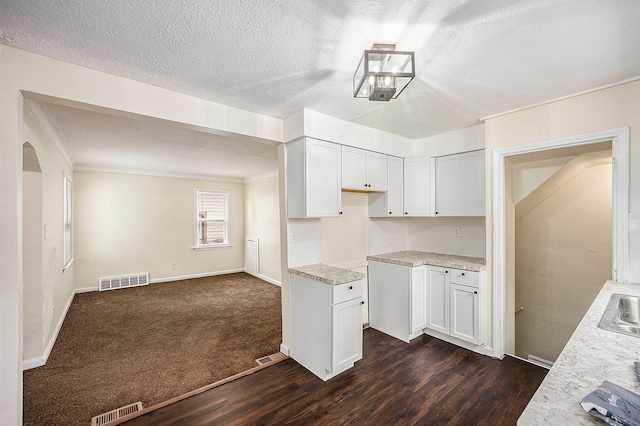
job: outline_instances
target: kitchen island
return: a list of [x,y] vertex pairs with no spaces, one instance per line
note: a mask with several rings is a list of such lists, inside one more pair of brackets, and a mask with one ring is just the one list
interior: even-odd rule
[[633,362],[640,360],[640,337],[621,334],[601,329],[598,325],[612,294],[617,293],[640,296],[640,284],[622,283],[607,281],[578,326],[574,333],[522,414],[517,424],[522,426],[546,424],[589,425],[605,425],[603,421],[597,419],[583,410],[580,404],[581,399],[594,390],[605,380],[615,383],[636,393],[640,393],[640,383],[636,380]]

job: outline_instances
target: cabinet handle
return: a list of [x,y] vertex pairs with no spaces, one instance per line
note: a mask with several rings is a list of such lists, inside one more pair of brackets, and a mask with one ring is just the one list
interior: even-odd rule
[[344,213],[341,211],[338,213],[341,215]]
[[450,271],[446,270],[445,273],[448,273]]
[[389,215],[392,215],[392,212],[390,210]]
[[364,301],[361,301],[361,305],[364,305]]
[[466,276],[465,275],[464,271],[463,273],[461,273],[462,276]]
[[349,286],[348,289],[349,290],[353,290],[353,286]]
[[408,215],[408,212],[404,212],[405,215]]
[[438,215],[438,212],[436,210],[435,215]]
[[478,292],[476,291],[474,291],[474,294],[478,294]]
[[364,186],[367,187],[369,185],[365,183]]

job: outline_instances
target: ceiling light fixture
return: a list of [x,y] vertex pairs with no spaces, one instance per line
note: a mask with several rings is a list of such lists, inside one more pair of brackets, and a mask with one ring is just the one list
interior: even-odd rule
[[374,43],[370,50],[365,50],[353,78],[353,92],[355,98],[367,98],[371,101],[388,101],[397,97],[415,76],[415,64],[414,51],[395,51],[396,43]]

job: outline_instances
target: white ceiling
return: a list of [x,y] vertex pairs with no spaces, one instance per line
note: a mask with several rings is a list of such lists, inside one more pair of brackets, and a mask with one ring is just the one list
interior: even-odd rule
[[[228,0],[222,1],[200,0],[71,0],[60,2],[29,0],[3,0],[0,4],[0,42],[23,49],[251,111],[283,118],[304,107],[349,121],[417,139],[476,124],[480,118],[640,76],[640,2],[636,0],[384,0]],[[396,100],[385,103],[352,98],[352,76],[362,53],[374,42],[397,42],[398,50],[415,50],[417,77]],[[71,125],[86,137],[117,130],[118,124],[107,119],[103,127],[95,116],[90,129],[81,130],[83,119]],[[61,128],[74,115],[57,106],[50,111]],[[158,133],[145,127],[137,133],[144,140]],[[77,144],[89,143],[77,137]]]

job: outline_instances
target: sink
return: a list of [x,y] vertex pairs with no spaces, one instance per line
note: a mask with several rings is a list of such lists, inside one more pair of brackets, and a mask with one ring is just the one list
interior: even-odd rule
[[624,334],[640,337],[640,296],[634,296],[615,293],[611,297],[598,326],[603,329]]

